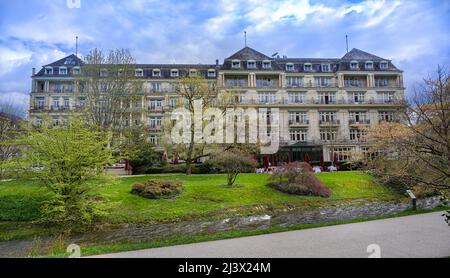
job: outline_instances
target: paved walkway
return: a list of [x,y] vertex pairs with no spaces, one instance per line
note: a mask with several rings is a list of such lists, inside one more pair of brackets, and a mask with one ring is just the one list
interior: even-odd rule
[[103,255],[96,257],[107,257],[116,258],[123,257],[142,258],[159,257],[168,258],[172,257],[183,258],[189,258],[194,257],[198,258],[217,257],[221,258],[232,257],[315,257],[355,257],[366,258],[374,252],[367,252],[368,245],[377,244],[380,248],[380,257],[450,257],[450,229],[445,222],[442,216],[442,211],[424,214],[365,222],[317,228],[247,237],[167,247],[141,250]]

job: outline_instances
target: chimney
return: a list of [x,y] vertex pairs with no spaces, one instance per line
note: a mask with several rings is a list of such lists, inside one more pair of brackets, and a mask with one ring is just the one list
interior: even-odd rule
[[219,64],[219,61],[220,60],[216,59],[216,66],[220,65]]
[[32,74],[34,77],[36,69],[34,68],[32,68]]

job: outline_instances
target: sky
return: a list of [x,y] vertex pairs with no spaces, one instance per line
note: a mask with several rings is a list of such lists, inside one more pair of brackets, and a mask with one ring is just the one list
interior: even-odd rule
[[75,36],[79,37],[78,53],[82,56],[95,48],[106,50],[118,48],[128,48],[136,58],[138,63],[215,63],[216,59],[222,60],[244,47],[244,31],[247,31],[247,45],[269,56],[276,52],[289,57],[307,57],[340,58],[346,53],[345,35],[349,35],[349,49],[356,48],[393,61],[394,65],[403,70],[407,96],[411,95],[415,84],[434,72],[438,65],[450,65],[450,0],[346,0],[342,1],[334,0],[225,0],[221,1],[187,0],[125,0],[0,0],[0,102],[10,102],[26,111],[28,104],[28,96],[31,86],[31,71],[33,67],[38,70],[43,66],[75,52]]

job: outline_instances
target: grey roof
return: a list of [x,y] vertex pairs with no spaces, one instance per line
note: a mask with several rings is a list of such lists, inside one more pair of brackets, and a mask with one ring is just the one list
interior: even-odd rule
[[224,60],[231,60],[235,59],[240,60],[270,60],[271,58],[251,48],[246,46],[229,57]]
[[374,60],[372,61],[387,60],[375,55],[365,52],[356,48],[353,48],[353,49],[344,55],[341,59],[342,60]]
[[80,66],[84,64],[84,62],[74,54],[72,54],[68,56],[50,64],[46,65],[47,66],[68,66],[66,67]]
[[[255,69],[263,71],[285,71],[287,63],[293,63],[293,70],[289,72],[304,72],[304,64],[309,63],[313,64],[310,72],[322,72],[322,64],[330,64],[330,71],[334,72],[342,70],[355,71],[370,70],[395,71],[399,71],[390,60],[382,58],[355,48],[348,52],[341,58],[289,58],[285,57],[281,58],[271,58],[251,48],[246,46],[224,60],[223,65],[215,64],[137,64],[135,67],[143,69],[143,78],[159,78],[152,76],[152,69],[161,69],[161,78],[171,78],[170,69],[179,69],[179,76],[187,76],[189,69],[197,69],[201,75],[207,76],[207,72],[211,69],[218,70],[234,70],[231,65],[233,59],[241,60],[241,66],[236,70],[253,70]],[[83,61],[73,54],[64,58],[43,67],[35,76],[60,76],[58,70],[53,70],[53,74],[49,75],[45,74],[45,67],[57,67],[66,66],[68,69],[68,74],[63,76],[73,76],[73,66],[83,66]],[[359,65],[358,69],[350,69],[350,62],[354,60],[358,61]],[[247,61],[255,60],[256,67],[251,69],[247,69]],[[271,68],[267,69],[263,67],[263,60],[271,60]],[[380,68],[380,61],[388,61],[388,69],[383,69]],[[366,69],[365,64],[368,60],[373,61],[373,69]]]

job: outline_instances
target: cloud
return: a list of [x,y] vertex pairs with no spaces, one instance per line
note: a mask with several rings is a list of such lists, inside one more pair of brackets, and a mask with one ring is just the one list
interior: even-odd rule
[[27,102],[22,98],[29,93],[31,84],[30,75],[32,67],[40,67],[74,52],[75,36],[79,35],[79,53],[85,53],[96,47],[106,49],[129,48],[140,63],[211,63],[229,56],[244,45],[243,30],[247,31],[248,45],[268,55],[276,52],[293,57],[341,57],[345,52],[345,34],[349,35],[350,48],[356,47],[382,57],[393,59],[394,63],[404,71],[408,94],[410,85],[419,80],[425,73],[430,72],[439,64],[450,62],[450,44],[449,33],[450,2],[441,1],[401,0],[396,1],[378,0],[345,1],[331,0],[284,0],[276,1],[266,0],[178,1],[134,0],[120,1],[82,0],[81,9],[69,9],[63,0],[19,0],[0,3],[0,95],[11,95],[18,99],[18,104]]

